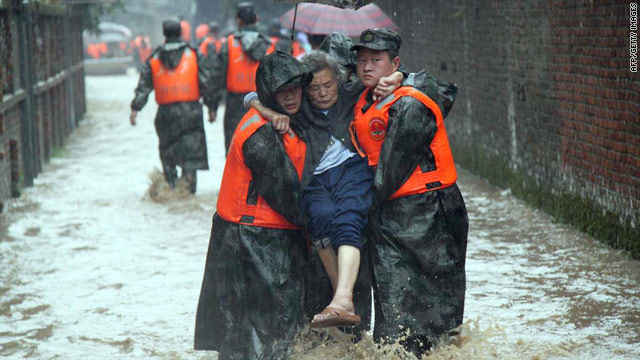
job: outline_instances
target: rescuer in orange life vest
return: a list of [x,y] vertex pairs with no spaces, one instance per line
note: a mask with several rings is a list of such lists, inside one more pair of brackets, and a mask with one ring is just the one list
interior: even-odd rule
[[279,50],[285,52],[291,53],[295,58],[300,59],[305,53],[305,51],[301,44],[296,40],[293,41],[293,47],[290,35],[286,35],[287,31],[281,28],[280,22],[276,17],[269,22],[268,28],[270,40],[272,44],[268,52]]
[[[205,105],[212,109],[209,88],[212,84],[206,67],[201,66],[203,59],[197,51],[181,40],[181,30],[179,22],[174,20],[167,20],[162,23],[166,43],[156,49],[144,64],[140,72],[140,78],[131,106],[132,112],[130,118],[131,125],[135,125],[137,113],[144,107],[151,91],[155,91],[155,98],[159,106],[154,125],[159,138],[160,157],[165,178],[171,187],[175,186],[177,174],[176,166],[181,167],[181,175],[187,182],[192,193],[196,191],[196,170],[208,170],[207,152],[203,122],[202,105],[199,101],[202,96]],[[213,115],[210,110],[209,117]]]
[[456,182],[457,176],[443,120],[451,107],[457,90],[455,85],[433,81],[434,86],[428,96],[410,86],[401,86],[390,96],[378,101],[373,100],[371,94],[380,77],[387,76],[396,70],[400,60],[398,56],[401,40],[396,32],[385,29],[368,29],[360,35],[360,43],[351,48],[357,50],[357,73],[360,80],[367,88],[356,103],[351,130],[354,136],[354,144],[375,170],[373,189],[374,193],[374,211],[370,217],[375,245],[372,258],[373,266],[374,299],[376,306],[374,338],[379,341],[385,339],[395,340],[408,333],[401,343],[409,350],[420,356],[436,340],[461,324],[463,317],[465,286],[465,262],[467,242],[468,220],[465,204]]
[[191,24],[181,16],[180,15],[179,20],[179,21],[181,29],[181,37],[184,42],[189,43],[191,42],[192,37],[191,30],[192,32]]
[[[215,350],[219,352],[219,359],[283,359],[288,357],[295,337],[301,329],[303,321],[304,270],[307,247],[302,231],[305,227],[305,218],[300,210],[300,180],[306,158],[306,144],[295,131],[279,135],[272,125],[254,109],[245,114],[235,131],[227,157],[212,228],[196,319],[194,346],[196,350]],[[303,65],[289,54],[278,51],[264,58],[257,71],[256,86],[260,101],[268,106],[292,117],[291,128],[299,129],[294,114],[298,113],[302,100],[302,93],[313,77]]]
[[208,25],[209,32],[203,40],[199,47],[200,52],[206,57],[212,57],[219,53],[223,43],[226,42],[226,38],[219,38],[219,25],[217,21],[211,21]]
[[213,96],[213,109],[216,109],[224,90],[227,90],[224,122],[225,150],[228,151],[232,135],[244,112],[243,105],[244,96],[248,93],[255,90],[255,75],[260,60],[266,55],[271,43],[266,36],[258,32],[256,25],[258,18],[254,10],[253,4],[249,2],[238,3],[236,18],[238,30],[227,37],[227,41],[221,47],[220,51],[216,56],[210,57],[212,70],[213,83],[215,84]]
[[153,48],[149,37],[141,34],[134,38],[134,39],[130,44],[129,53],[133,54],[135,63],[138,70],[143,66],[146,61],[151,55]]
[[[309,86],[298,119],[302,119],[303,135],[307,144],[307,158],[302,178],[302,202],[308,221],[308,232],[314,244],[308,267],[308,287],[305,310],[313,318],[312,327],[355,325],[360,313],[362,317],[361,330],[368,330],[371,310],[371,284],[369,260],[370,241],[360,246],[360,231],[366,222],[371,202],[370,183],[358,163],[363,162],[364,170],[368,172],[367,159],[360,159],[349,135],[349,125],[353,119],[354,105],[365,88],[357,79],[349,82],[338,63],[345,65],[355,64],[355,55],[350,49],[352,43],[350,39],[336,32],[324,40],[329,43],[322,47],[338,57],[338,61],[318,51],[302,58],[302,62],[315,75]],[[272,119],[275,128],[281,131],[287,131],[285,115],[273,116],[272,111],[261,105],[253,92],[245,96],[245,105],[255,107],[268,119]],[[375,93],[382,98],[390,94],[398,87],[403,76],[398,73],[390,77],[381,78]],[[401,73],[417,86],[428,90],[435,83],[423,72],[409,74],[402,68]],[[337,249],[338,255],[331,246],[327,246],[329,242]],[[340,270],[334,268],[337,263],[341,263]],[[332,280],[327,282],[327,273]],[[322,258],[322,266],[317,258]],[[356,283],[351,283],[357,275]],[[358,270],[358,258],[361,264]]]

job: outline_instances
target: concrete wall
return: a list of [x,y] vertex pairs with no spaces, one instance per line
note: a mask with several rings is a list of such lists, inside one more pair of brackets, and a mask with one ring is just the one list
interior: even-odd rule
[[376,1],[402,29],[402,59],[413,70],[425,68],[438,78],[457,83],[459,87],[459,96],[446,124],[453,145],[456,162],[501,186],[511,188],[514,193],[555,216],[615,246],[629,249],[640,257],[640,75],[630,72],[630,14],[629,3],[617,1],[490,1],[468,0],[440,1],[426,0]]

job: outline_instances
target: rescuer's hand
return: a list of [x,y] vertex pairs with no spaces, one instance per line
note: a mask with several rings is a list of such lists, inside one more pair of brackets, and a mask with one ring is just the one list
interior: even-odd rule
[[130,124],[133,126],[137,125],[136,124],[136,118],[138,111],[132,111],[130,117]]
[[396,90],[401,85],[403,78],[403,74],[397,71],[392,74],[386,77],[381,77],[376,87],[373,92],[373,97],[374,101],[383,99],[388,96]]
[[215,110],[209,109],[208,114],[209,117],[208,120],[211,123],[215,122],[217,114],[217,110]]

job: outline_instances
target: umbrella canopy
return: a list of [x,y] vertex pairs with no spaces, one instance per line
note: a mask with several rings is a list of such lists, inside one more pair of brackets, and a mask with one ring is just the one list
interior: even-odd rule
[[290,2],[294,3],[305,2],[311,2],[325,4],[334,6],[342,8],[346,8],[357,9],[361,7],[374,1],[375,0],[272,0],[278,2]]
[[[361,32],[369,28],[385,28],[395,30],[399,29],[392,20],[379,7],[374,4],[370,4],[363,7],[358,10],[343,9],[327,5],[307,3],[302,3],[297,6],[297,15],[294,7],[280,17],[281,24],[285,27],[292,27],[295,15],[296,17],[295,29],[311,34],[329,34],[333,32],[338,32],[351,37],[360,35]],[[358,1],[348,1],[354,5]],[[336,3],[341,3],[341,0],[335,0]]]

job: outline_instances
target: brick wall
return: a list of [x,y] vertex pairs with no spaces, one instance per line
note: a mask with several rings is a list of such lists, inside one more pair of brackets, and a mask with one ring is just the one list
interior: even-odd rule
[[69,135],[85,111],[82,32],[84,12],[58,5],[32,3],[26,4],[21,1],[0,1],[0,160],[0,210],[5,200],[13,196],[18,196],[21,188],[29,185],[56,148],[63,146],[64,138]]
[[640,75],[629,72],[629,3],[617,1],[499,1],[459,0],[446,2],[429,0],[376,1],[402,29],[402,59],[412,69],[425,68],[438,78],[458,83],[459,97],[446,123],[457,163],[504,187],[511,187],[519,195],[553,214],[614,245],[630,249],[640,256],[640,93]]

